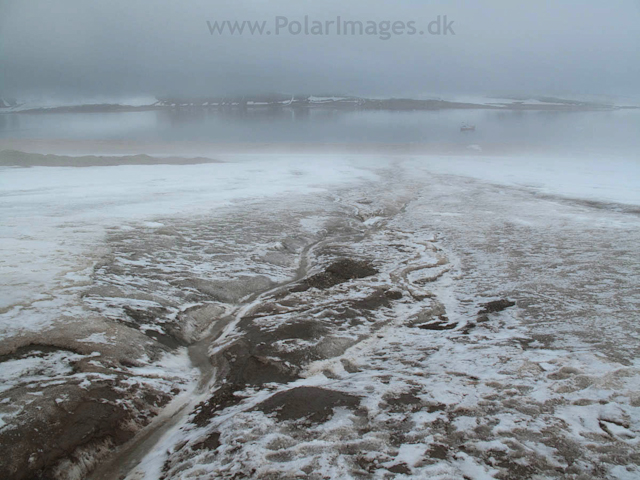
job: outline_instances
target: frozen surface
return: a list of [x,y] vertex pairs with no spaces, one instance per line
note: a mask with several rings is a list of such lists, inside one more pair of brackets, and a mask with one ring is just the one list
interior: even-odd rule
[[370,172],[355,168],[341,158],[306,159],[302,162],[297,158],[269,158],[258,161],[232,164],[196,165],[179,168],[171,166],[153,166],[99,167],[86,169],[37,167],[29,169],[0,168],[0,214],[3,220],[0,230],[0,240],[4,254],[0,260],[0,274],[3,279],[0,289],[0,309],[15,308],[47,295],[54,286],[82,281],[100,248],[99,240],[104,236],[106,226],[126,228],[127,223],[167,215],[191,215],[216,209],[242,198],[262,198],[285,193],[309,193],[322,190],[323,186],[341,184],[373,176]]
[[640,177],[640,154],[634,157],[611,155],[592,155],[578,156],[535,156],[525,155],[498,157],[483,156],[473,157],[438,157],[434,156],[417,158],[412,161],[417,169],[426,169],[433,172],[469,176],[497,184],[523,186],[536,192],[588,200],[636,205],[640,205],[640,191],[638,184]]
[[[640,431],[638,350],[637,235],[640,222],[636,212],[556,197],[541,197],[528,189],[512,188],[453,176],[421,175],[419,169],[397,165],[373,188],[340,193],[339,204],[354,211],[354,223],[310,253],[319,270],[336,258],[370,259],[380,273],[322,290],[273,292],[244,311],[232,333],[215,349],[238,367],[236,341],[258,357],[288,369],[292,364],[301,369],[289,382],[235,383],[235,402],[211,409],[239,377],[232,377],[162,446],[171,453],[129,477],[145,479],[144,469],[168,470],[169,478],[250,476],[256,478],[388,478],[392,474],[416,478],[570,478],[631,478],[637,476],[638,442]],[[331,415],[318,419],[313,407],[301,413],[294,397],[273,411],[262,405],[279,395],[310,388],[306,403],[322,393],[317,388],[358,399],[356,409],[336,403]],[[284,334],[311,318],[325,333]],[[485,312],[487,302],[508,298],[517,304],[500,312]],[[388,302],[373,303],[375,292],[400,291]],[[220,446],[201,447],[215,434]]]
[[[0,329],[5,350],[1,365],[0,432],[15,431],[36,407],[74,405],[83,394],[110,385],[120,395],[112,401],[145,417],[173,418],[168,428],[141,452],[151,452],[125,472],[130,479],[181,478],[487,478],[637,478],[640,458],[640,391],[638,311],[640,205],[637,158],[334,156],[229,156],[223,165],[2,169],[0,175],[2,305]],[[322,409],[298,412],[296,402],[305,391],[327,401]],[[132,399],[152,391],[158,405],[147,411]],[[341,259],[351,259],[353,272],[330,274]],[[514,302],[493,311],[487,303],[507,299]]]

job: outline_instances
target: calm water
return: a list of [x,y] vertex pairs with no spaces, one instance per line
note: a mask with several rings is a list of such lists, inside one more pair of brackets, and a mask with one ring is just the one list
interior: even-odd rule
[[[489,111],[485,110],[420,112],[348,111],[321,108],[312,110],[272,109],[227,112],[198,110],[71,114],[0,114],[0,138],[39,138],[112,140],[187,141],[232,143],[241,142],[313,142],[454,143],[464,144],[503,143],[522,143],[576,151],[589,150],[640,154],[640,110],[628,110],[605,112],[549,112]],[[459,127],[464,122],[477,125],[477,132],[461,133]]]

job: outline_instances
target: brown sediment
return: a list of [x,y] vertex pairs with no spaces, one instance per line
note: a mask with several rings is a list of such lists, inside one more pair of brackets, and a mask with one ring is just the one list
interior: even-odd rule
[[[283,323],[272,329],[264,329],[254,321],[266,315],[278,314],[280,305],[267,300],[239,319],[236,328],[243,333],[242,338],[235,341],[216,354],[213,361],[218,367],[218,381],[223,383],[210,398],[197,406],[192,422],[199,426],[204,426],[220,411],[239,403],[243,398],[236,394],[248,387],[259,387],[266,384],[287,384],[297,379],[301,368],[309,362],[338,355],[353,344],[353,340],[346,341],[329,335],[331,320],[311,319],[303,319]],[[332,263],[322,272],[302,280],[288,292],[297,293],[306,291],[313,285],[321,290],[355,279],[373,275],[378,272],[369,261],[344,258]],[[363,299],[351,301],[352,307],[362,310],[371,310],[389,306],[391,302],[402,298],[402,292],[388,289],[379,289]],[[293,402],[305,403],[300,399],[307,394],[320,393],[317,402],[327,401],[326,406],[321,408],[319,402],[310,414],[315,419],[325,407],[331,413],[333,400],[340,402],[347,401],[338,394],[334,396],[330,393],[294,389],[295,393],[290,394]],[[308,348],[286,352],[279,351],[274,347],[274,343],[285,340],[303,340],[317,343]],[[273,402],[290,398],[283,391]],[[287,295],[286,290],[282,293],[274,292],[278,299]],[[288,307],[296,309],[297,301]]]
[[345,258],[337,261],[328,266],[323,272],[314,275],[304,280],[290,290],[293,292],[304,292],[311,288],[326,289],[351,280],[356,279],[363,278],[377,274],[378,270],[368,261]]
[[274,414],[278,420],[296,420],[304,418],[313,423],[323,423],[333,414],[333,409],[337,407],[346,407],[355,410],[359,405],[360,399],[354,396],[331,390],[315,387],[297,387],[275,394],[254,408],[268,414]]
[[69,346],[61,347],[55,345],[38,343],[32,343],[20,346],[12,349],[6,353],[0,354],[0,363],[11,360],[21,359],[28,357],[42,357],[50,353],[61,351],[64,351],[75,354],[81,354],[80,351]]
[[[91,463],[93,457],[99,457],[115,446],[125,442],[134,436],[138,428],[147,423],[152,414],[147,411],[146,404],[155,404],[158,409],[167,404],[170,397],[159,392],[140,391],[137,395],[130,395],[132,400],[128,406],[118,401],[124,396],[110,385],[101,384],[84,390],[72,385],[53,387],[37,403],[42,403],[40,414],[24,418],[18,415],[19,428],[3,430],[0,434],[0,444],[3,454],[0,460],[0,478],[19,480],[57,478],[56,473],[64,462],[72,464],[84,458],[79,464]],[[60,395],[66,396],[65,402],[58,405],[52,399]]]
[[[120,436],[116,430],[110,437],[99,427],[91,441],[116,446],[126,442],[111,459],[99,468],[94,478],[114,478],[134,468],[142,457],[155,446],[162,433],[182,419],[199,427],[206,427],[219,412],[243,401],[246,389],[260,388],[267,384],[269,389],[285,389],[298,377],[300,370],[314,360],[331,358],[341,354],[360,339],[342,337],[338,327],[344,331],[351,323],[332,313],[345,305],[367,321],[376,322],[372,330],[389,321],[383,317],[390,312],[370,312],[390,307],[392,303],[403,299],[403,293],[392,285],[380,287],[376,278],[373,286],[367,284],[363,295],[336,303],[325,298],[331,292],[322,292],[338,285],[345,291],[355,287],[362,293],[362,286],[350,281],[376,275],[378,271],[370,260],[355,258],[342,258],[331,263],[321,272],[303,279],[307,269],[305,256],[311,246],[303,250],[297,277],[292,281],[277,285],[265,277],[257,276],[242,282],[201,282],[196,285],[188,280],[182,280],[196,290],[207,294],[207,298],[235,305],[232,314],[216,323],[203,339],[191,344],[189,351],[194,365],[201,366],[202,378],[193,398],[176,407],[172,404],[146,428],[133,437]],[[305,420],[311,422],[325,422],[333,413],[334,408],[342,407],[358,411],[360,401],[358,397],[324,388],[310,387],[297,387],[277,393],[254,408],[282,420]],[[143,308],[124,306],[118,320],[136,326],[154,322],[165,315],[164,307]],[[225,325],[233,321],[234,333],[241,332],[239,337],[210,356],[208,347],[213,346]],[[301,313],[291,321],[266,328],[260,322],[260,316],[277,315],[280,308],[286,313],[298,308]],[[317,294],[330,303],[307,317],[303,311],[307,296],[314,299]],[[192,445],[196,449],[216,449],[220,443],[220,434],[209,432],[209,436]],[[280,351],[275,343],[287,339],[308,341],[309,347]],[[166,400],[156,400],[141,394],[141,401],[166,404]],[[168,336],[179,342],[184,338],[172,330],[166,330]],[[402,397],[398,401],[411,407],[414,399]],[[278,292],[285,292],[286,300],[279,304]],[[75,450],[64,452],[67,458],[73,459]],[[119,422],[126,426],[130,418],[126,417]],[[314,289],[303,296],[295,294]],[[207,393],[214,386],[219,387],[211,394]],[[113,419],[114,429],[119,420]]]
[[410,475],[411,473],[411,469],[404,463],[400,463],[387,468],[388,471],[392,473],[399,474]]
[[384,400],[386,404],[390,407],[390,411],[395,412],[399,412],[403,411],[407,409],[411,410],[422,409],[422,400],[414,394],[416,392],[404,392],[392,397],[385,398]]
[[[234,405],[243,399],[235,394],[253,383],[260,385],[274,381],[285,383],[293,379],[297,371],[290,372],[279,363],[256,353],[255,349],[247,349],[247,340],[233,343],[212,356],[208,351],[222,334],[226,326],[235,320],[250,322],[253,317],[242,317],[244,310],[237,306],[235,313],[218,318],[212,324],[210,319],[206,335],[189,345],[189,355],[193,366],[199,369],[201,375],[198,385],[193,392],[196,397],[171,408],[157,417],[154,422],[124,445],[94,471],[89,478],[104,480],[118,479],[130,472],[147,453],[157,444],[163,433],[187,416],[191,416],[190,422],[198,426],[206,426],[217,412]],[[227,300],[232,303],[239,302],[250,307],[261,304],[261,295],[286,287],[292,280],[279,285],[275,284],[266,277],[259,275],[255,277],[241,277],[234,282],[207,282],[207,287],[211,287],[216,291],[211,293],[228,295]],[[293,283],[306,274],[306,254],[317,242],[308,245],[302,250],[298,272]],[[215,436],[195,444],[197,449],[204,448],[211,449],[215,447],[220,438]],[[214,383],[219,386],[206,400],[200,401],[198,397],[213,388]],[[199,283],[198,290],[204,286]]]
[[451,330],[457,327],[457,323],[450,323],[446,320],[441,320],[428,323],[416,325],[418,328],[426,330],[433,330],[438,331]]
[[242,385],[227,383],[218,388],[214,394],[207,400],[197,405],[195,409],[195,415],[192,421],[196,425],[200,427],[208,425],[215,412],[222,410],[237,403],[240,399],[233,394],[243,389]]
[[480,315],[500,312],[508,308],[516,305],[516,303],[507,299],[500,299],[502,300],[493,301],[486,303],[481,306],[485,307],[477,313]]
[[220,444],[220,434],[217,432],[213,432],[208,435],[205,439],[197,443],[193,444],[191,448],[194,450],[202,450],[200,449],[215,450]]

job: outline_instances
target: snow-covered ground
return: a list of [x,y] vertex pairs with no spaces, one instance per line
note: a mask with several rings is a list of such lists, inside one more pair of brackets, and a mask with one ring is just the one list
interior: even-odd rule
[[[22,308],[25,304],[50,293],[56,288],[78,280],[101,254],[101,241],[108,229],[128,229],[130,223],[153,227],[162,225],[143,222],[158,217],[187,216],[214,211],[239,199],[268,198],[275,195],[319,192],[322,185],[342,185],[364,178],[371,179],[374,175],[366,170],[356,168],[340,157],[328,158],[306,157],[302,163],[298,157],[258,157],[244,156],[242,162],[204,165],[176,166],[159,165],[151,167],[139,166],[76,168],[2,168],[0,178],[0,210],[3,221],[0,227],[0,236],[5,254],[0,261],[0,269],[3,281],[0,287],[0,309]],[[21,323],[21,328],[30,329],[30,323]]]
[[640,153],[634,157],[614,155],[577,155],[573,156],[545,155],[525,155],[494,157],[490,156],[448,157],[419,157],[412,160],[416,168],[425,168],[431,172],[467,176],[492,183],[523,187],[540,194],[556,195],[569,198],[635,205],[640,205],[640,190],[637,185],[640,178]]
[[[634,158],[376,156],[350,155],[228,155],[223,164],[63,168],[3,168],[0,172],[1,309],[0,440],[16,442],[22,428],[43,427],[57,412],[78,412],[86,395],[107,399],[109,421],[128,424],[115,435],[102,423],[86,432],[92,442],[66,462],[39,452],[22,465],[18,449],[9,468],[25,465],[66,478],[80,478],[113,447],[128,441],[94,478],[241,478],[638,478],[640,454],[639,297],[640,166]],[[141,418],[120,415],[121,404]],[[148,439],[134,435],[147,424]]]

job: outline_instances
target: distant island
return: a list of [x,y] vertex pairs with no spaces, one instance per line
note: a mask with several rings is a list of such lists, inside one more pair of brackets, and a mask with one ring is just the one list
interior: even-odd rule
[[190,97],[170,96],[157,97],[155,102],[142,105],[132,105],[113,103],[103,103],[45,106],[0,97],[0,113],[84,113],[141,111],[175,109],[242,109],[246,110],[261,109],[281,109],[285,108],[298,109],[327,108],[347,110],[423,111],[468,109],[562,111],[584,111],[630,109],[640,108],[636,106],[626,106],[605,102],[583,101],[543,96],[524,97],[520,96],[481,99],[471,102],[450,101],[442,99],[389,98],[383,99],[335,95],[296,95],[271,94],[267,95],[250,95],[238,97]]

